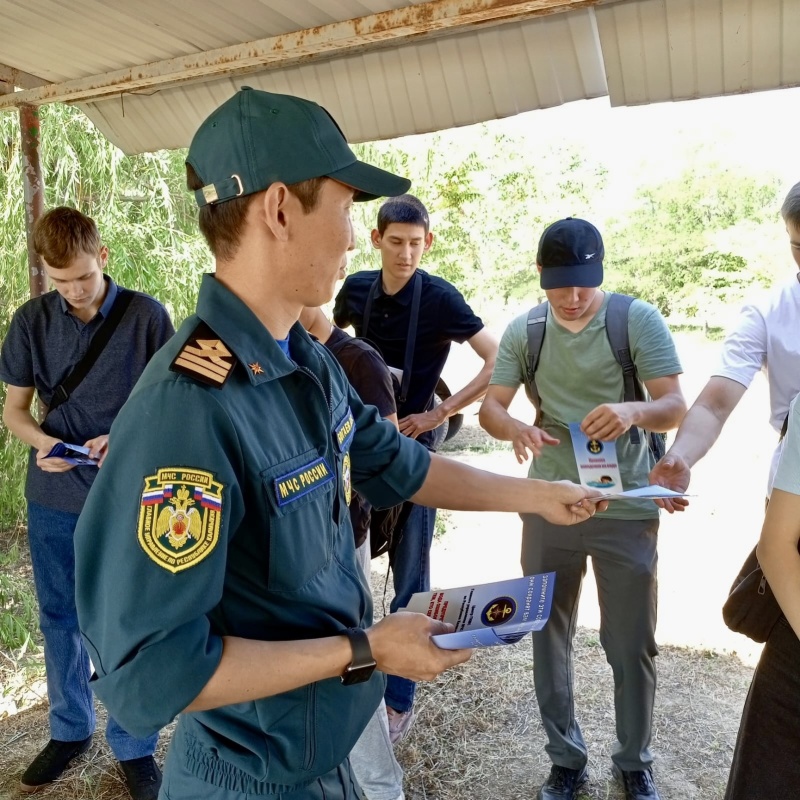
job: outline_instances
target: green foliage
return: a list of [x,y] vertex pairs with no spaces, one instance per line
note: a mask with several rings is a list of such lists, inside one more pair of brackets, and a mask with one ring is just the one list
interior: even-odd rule
[[[538,284],[534,264],[539,235],[548,222],[572,214],[589,214],[593,197],[604,187],[606,175],[604,167],[589,162],[569,147],[532,151],[522,136],[495,134],[485,125],[476,127],[476,134],[467,146],[458,132],[450,131],[409,139],[355,146],[360,157],[412,178],[411,192],[420,197],[430,212],[434,241],[431,251],[423,257],[422,268],[454,283],[466,297],[499,297],[504,300],[528,294]],[[366,244],[369,230],[374,227],[378,204],[369,203],[356,210],[359,249],[350,263],[351,271],[379,268],[381,262]]]
[[747,231],[748,236],[756,240],[772,234],[777,227],[778,181],[773,176],[755,177],[703,161],[691,165],[677,180],[640,189],[637,206],[627,218],[611,224],[605,234],[607,286],[642,298],[656,305],[663,314],[692,319],[701,313],[706,314],[712,297],[718,306],[739,302],[754,281],[769,283],[768,273],[729,247],[739,231]]
[[445,536],[451,524],[451,520],[452,512],[446,510],[438,509],[436,515],[433,536],[434,540],[438,540]]
[[37,629],[37,604],[29,582],[7,571],[8,566],[16,563],[19,559],[18,549],[14,546],[6,553],[0,554],[0,649],[16,650],[27,645],[30,639],[30,632]]

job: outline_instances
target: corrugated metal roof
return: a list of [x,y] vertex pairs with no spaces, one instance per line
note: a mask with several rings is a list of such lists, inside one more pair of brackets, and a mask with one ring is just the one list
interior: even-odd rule
[[[585,8],[488,27],[474,25],[438,38],[413,37],[398,44],[374,42],[368,50],[249,74],[199,80],[80,104],[107,137],[128,153],[186,145],[202,119],[241,85],[306,96],[328,107],[352,141],[372,140],[451,127],[608,94],[615,106],[800,85],[800,49],[789,47],[790,38],[800,30],[800,0],[581,0]],[[377,0],[226,0],[137,0],[136,4],[115,0],[0,0],[0,62],[56,84],[221,48],[411,6],[481,6],[481,2]],[[511,3],[483,1],[483,5],[506,9]]]
[[800,31],[800,3],[795,0],[638,0],[596,8],[596,14],[612,105],[633,105],[732,94],[800,85],[800,49],[796,40]]
[[336,118],[351,141],[373,140],[448,128],[607,94],[591,10],[572,15],[561,15],[475,33],[465,34],[313,64],[165,89],[150,97],[135,95],[81,106],[104,133],[128,152],[187,145],[194,131],[210,110],[230,96],[241,85],[307,97],[325,106]]

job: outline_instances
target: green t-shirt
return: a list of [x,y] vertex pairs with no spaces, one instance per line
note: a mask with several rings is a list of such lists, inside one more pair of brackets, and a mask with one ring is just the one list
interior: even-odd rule
[[[568,479],[578,483],[579,476],[568,427],[570,422],[581,422],[589,412],[601,404],[622,402],[624,395],[622,371],[613,354],[605,328],[605,317],[610,293],[606,292],[601,308],[585,328],[575,334],[561,326],[552,313],[548,313],[544,339],[536,379],[542,414],[541,427],[561,442],[556,446],[545,445],[540,457],[532,459],[528,477],[548,480]],[[639,378],[644,381],[681,373],[682,368],[669,330],[658,309],[643,301],[635,299],[630,306],[628,324],[631,353]],[[527,312],[511,322],[502,337],[490,384],[516,388],[524,383],[528,354]],[[653,458],[643,436],[638,446],[632,445],[627,432],[616,440],[617,457],[624,489],[631,489],[648,485],[648,474],[653,465]],[[653,501],[620,501],[609,503],[609,509],[598,516],[621,519],[645,519],[659,516]]]

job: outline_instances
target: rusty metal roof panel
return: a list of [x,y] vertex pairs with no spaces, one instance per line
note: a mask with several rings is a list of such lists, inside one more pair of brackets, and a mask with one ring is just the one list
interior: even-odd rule
[[[608,94],[613,105],[631,105],[800,85],[800,50],[794,41],[800,26],[800,0],[584,0],[543,0],[539,3],[463,0],[279,0],[91,0],[0,0],[0,81],[4,80],[4,65],[50,82],[85,81],[91,90],[79,104],[109,138],[127,152],[186,145],[202,119],[241,85],[306,96],[327,106],[353,141],[380,139],[456,126]],[[306,60],[303,50],[293,63],[254,71],[232,77],[179,75],[183,83],[152,83],[140,70],[161,69],[169,59],[184,58],[193,62],[220,47],[247,51],[248,43],[297,33],[305,42],[320,28],[391,11],[418,22],[442,7],[464,16],[486,7],[501,15],[514,6],[560,8],[563,12],[494,25],[487,17],[446,32],[425,29],[401,41],[386,41],[382,30],[362,47],[361,36],[344,51],[324,34],[316,60]],[[139,68],[142,89],[121,93],[126,81],[115,74],[107,79],[103,100],[96,84],[106,73]]]
[[130,94],[80,106],[107,136],[127,152],[139,152],[160,147],[186,146],[203,118],[242,85],[305,96],[326,106],[352,141],[376,140],[464,125],[585,98],[604,96],[607,92],[594,14],[590,9],[415,43],[322,62],[162,89],[152,94]]
[[631,105],[732,94],[800,85],[800,52],[796,40],[800,27],[800,3],[796,0],[637,0],[596,7],[596,16],[608,79],[609,94],[612,105]]

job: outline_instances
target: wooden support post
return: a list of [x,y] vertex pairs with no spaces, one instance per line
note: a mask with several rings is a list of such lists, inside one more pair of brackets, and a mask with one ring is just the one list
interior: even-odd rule
[[44,183],[42,177],[39,149],[40,137],[39,107],[24,104],[19,107],[20,126],[22,147],[22,164],[25,211],[25,218],[28,252],[29,281],[31,297],[39,296],[47,291],[47,280],[41,260],[33,246],[33,226],[44,211]]

